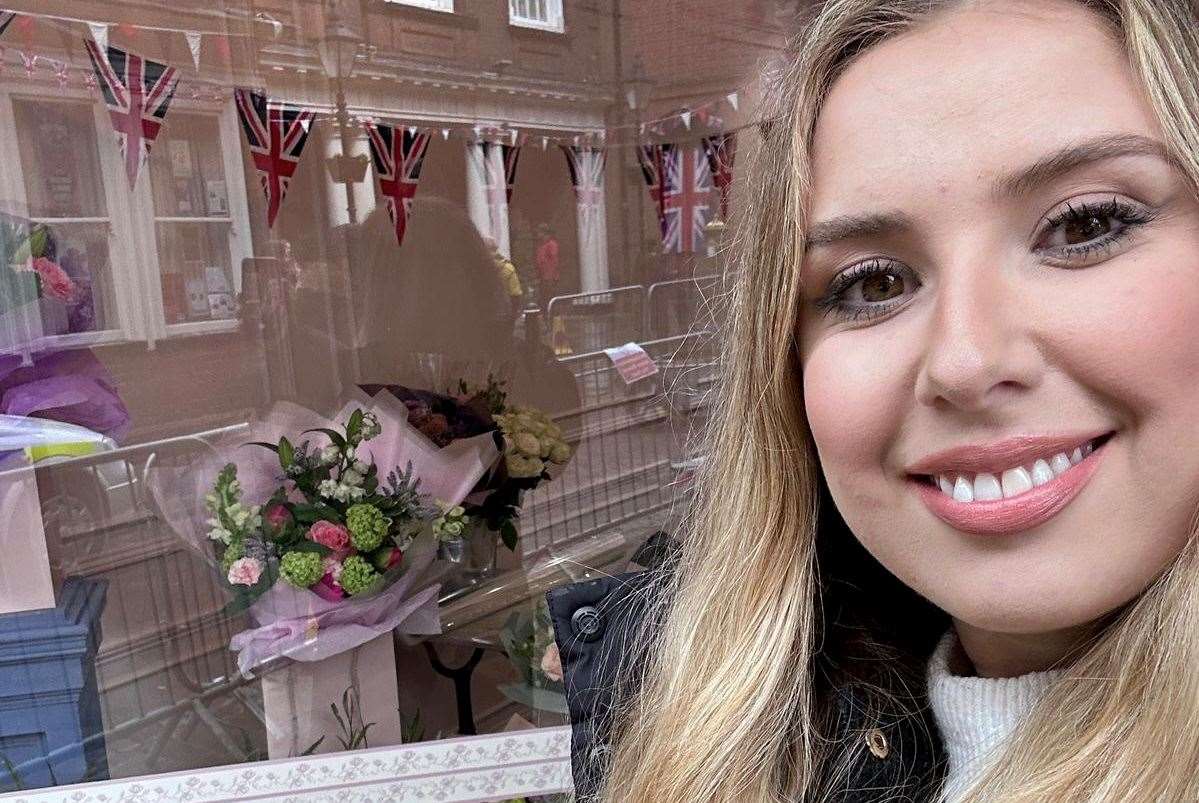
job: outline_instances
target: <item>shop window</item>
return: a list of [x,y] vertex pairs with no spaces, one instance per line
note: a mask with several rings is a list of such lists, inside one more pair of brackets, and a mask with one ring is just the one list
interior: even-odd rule
[[524,27],[538,28],[562,33],[564,29],[564,19],[562,5],[562,0],[509,0],[509,18],[510,24]]

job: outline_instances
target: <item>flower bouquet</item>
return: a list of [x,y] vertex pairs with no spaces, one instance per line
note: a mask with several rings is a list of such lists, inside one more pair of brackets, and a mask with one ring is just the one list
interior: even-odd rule
[[43,335],[61,334],[68,331],[68,308],[79,301],[80,290],[74,281],[60,265],[51,258],[54,248],[50,230],[43,224],[37,224],[0,213],[0,345],[8,347],[23,346]]
[[[517,525],[524,493],[551,479],[558,468],[568,462],[572,453],[559,427],[538,409],[508,403],[503,381],[491,376],[482,387],[473,387],[460,380],[456,391],[441,393],[395,385],[368,385],[361,388],[375,399],[391,395],[406,407],[408,422],[437,447],[446,448],[462,439],[490,435],[497,449],[497,459],[480,478],[463,501],[458,517],[462,527],[438,528],[442,556],[452,559],[465,551],[465,542],[473,537],[481,543],[484,553],[499,540],[514,553],[519,540]],[[477,565],[472,569],[481,575],[488,574],[488,565]],[[482,564],[494,562],[493,547],[490,559],[484,558]]]
[[[278,403],[264,420],[196,455],[193,450],[173,460],[163,455],[146,477],[163,517],[213,564],[231,597],[226,613],[247,612],[251,626],[234,635],[230,643],[243,673],[264,666],[263,693],[267,711],[268,747],[272,757],[296,755],[336,728],[328,707],[353,685],[369,719],[377,722],[371,733],[371,745],[397,743],[401,738],[392,632],[430,635],[441,631],[437,605],[440,588],[431,523],[437,512],[431,495],[458,503],[496,457],[491,441],[466,443],[455,450],[436,450],[406,422],[402,405],[358,395],[349,399],[333,420],[287,402]],[[294,659],[276,671],[277,658]],[[322,743],[331,750],[333,738]]]

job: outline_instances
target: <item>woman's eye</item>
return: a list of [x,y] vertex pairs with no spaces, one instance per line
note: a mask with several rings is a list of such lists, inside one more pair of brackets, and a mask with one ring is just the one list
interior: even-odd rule
[[1066,210],[1050,218],[1047,223],[1045,233],[1039,240],[1036,250],[1073,259],[1090,256],[1097,251],[1108,250],[1118,242],[1131,234],[1137,227],[1150,221],[1155,217],[1155,212],[1136,206],[1113,197],[1109,202],[1083,204],[1077,207],[1067,203]]
[[835,278],[824,296],[814,301],[815,306],[826,314],[834,314],[838,317],[855,320],[877,317],[900,303],[920,285],[913,272],[902,265],[885,260],[874,259],[849,268]]

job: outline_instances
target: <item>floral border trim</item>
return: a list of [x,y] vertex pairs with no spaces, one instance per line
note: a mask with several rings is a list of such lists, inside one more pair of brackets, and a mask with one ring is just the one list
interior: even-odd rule
[[570,726],[517,731],[306,757],[229,765],[206,769],[58,787],[0,795],[0,799],[33,803],[174,803],[215,803],[232,800],[311,801],[335,799],[339,801],[438,801],[442,803],[473,803],[530,794],[549,794],[573,790],[570,767]]

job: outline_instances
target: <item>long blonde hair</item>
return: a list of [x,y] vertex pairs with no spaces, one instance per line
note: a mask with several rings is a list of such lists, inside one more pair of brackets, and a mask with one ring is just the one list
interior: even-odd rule
[[[827,0],[802,21],[766,98],[765,112],[774,121],[757,154],[735,224],[737,274],[728,298],[726,363],[707,440],[711,455],[701,473],[696,507],[675,571],[662,573],[663,593],[647,620],[661,622],[660,632],[643,637],[644,661],[627,663],[637,693],[623,696],[615,711],[611,757],[600,796],[610,802],[821,800],[852,761],[830,741],[829,666],[851,673],[878,698],[912,714],[921,704],[923,662],[949,619],[921,603],[863,552],[853,553],[853,538],[830,503],[805,419],[795,329],[801,290],[798,275],[810,178],[810,142],[820,107],[831,85],[857,54],[963,0]],[[1193,535],[1174,563],[1137,599],[1105,618],[1100,633],[1071,656],[1066,675],[1019,728],[1005,753],[970,792],[970,801],[1199,801],[1199,586],[1199,555]],[[1175,157],[1199,187],[1199,22],[1191,0],[1093,0],[1083,3],[1101,16],[1124,46]]]

